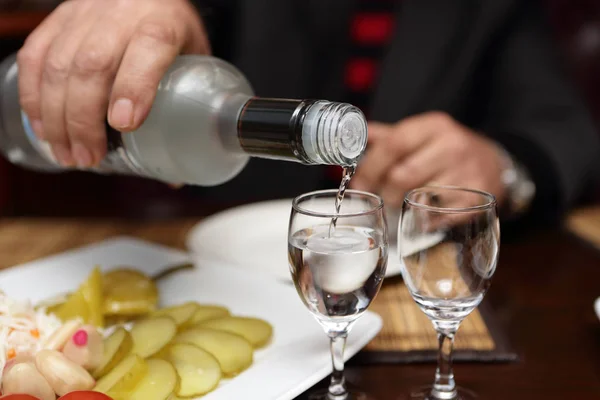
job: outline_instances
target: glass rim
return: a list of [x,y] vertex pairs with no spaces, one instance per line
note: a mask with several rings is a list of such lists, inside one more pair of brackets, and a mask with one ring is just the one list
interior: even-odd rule
[[[496,197],[492,194],[482,190],[466,188],[465,187],[446,185],[427,185],[413,189],[406,194],[404,199],[404,203],[408,204],[412,207],[419,208],[427,211],[443,213],[465,213],[485,211],[497,207],[497,202]],[[465,192],[477,194],[488,200],[485,203],[472,206],[460,207],[443,207],[424,204],[410,199],[410,196],[416,193],[424,191],[428,189],[441,189],[456,192]]]
[[318,190],[305,193],[294,198],[292,202],[292,209],[298,213],[309,216],[324,218],[331,218],[333,217],[344,218],[361,216],[374,214],[384,208],[384,204],[383,199],[378,195],[369,192],[352,189],[347,189],[345,195],[351,194],[360,195],[364,197],[374,199],[377,203],[371,208],[364,211],[347,213],[342,212],[338,213],[334,212],[329,213],[325,212],[312,211],[299,205],[299,203],[307,198],[318,195],[331,194],[337,194],[338,189],[325,189],[323,190]]

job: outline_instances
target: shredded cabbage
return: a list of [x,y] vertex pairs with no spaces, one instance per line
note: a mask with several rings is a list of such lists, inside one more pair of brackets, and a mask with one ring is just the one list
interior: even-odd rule
[[2,382],[2,376],[5,365],[11,359],[20,354],[27,353],[34,355],[41,349],[44,341],[63,324],[57,317],[52,314],[47,314],[46,308],[41,308],[37,310],[33,307],[30,301],[21,301],[9,298],[0,290],[0,382]]

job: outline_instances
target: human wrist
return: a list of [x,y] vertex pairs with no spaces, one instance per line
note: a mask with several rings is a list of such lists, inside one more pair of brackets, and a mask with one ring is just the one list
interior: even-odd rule
[[505,201],[502,207],[502,213],[509,218],[516,218],[528,212],[536,193],[536,187],[527,168],[517,160],[505,149],[501,145],[497,144],[497,150],[501,160],[501,181],[505,191]]

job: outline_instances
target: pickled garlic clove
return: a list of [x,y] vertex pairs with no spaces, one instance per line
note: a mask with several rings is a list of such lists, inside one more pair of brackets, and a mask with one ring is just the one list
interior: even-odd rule
[[14,366],[21,363],[34,363],[35,358],[34,357],[30,352],[22,352],[17,354],[15,354],[17,355],[13,358],[7,361],[4,367],[3,371],[3,375],[4,375]]
[[4,374],[2,385],[2,391],[3,395],[14,394],[27,394],[35,397],[41,400],[55,400],[56,396],[55,392],[45,377],[41,374],[33,363],[29,362],[17,363],[11,366]]
[[70,320],[64,324],[59,328],[52,333],[42,344],[42,349],[55,350],[62,350],[63,348],[71,338],[73,335],[82,325],[78,320]]
[[91,375],[81,366],[66,358],[64,354],[54,350],[42,350],[36,354],[35,362],[36,366],[42,375],[48,382],[54,391],[60,396],[64,395],[72,391],[83,390],[89,390],[94,387],[95,382]]

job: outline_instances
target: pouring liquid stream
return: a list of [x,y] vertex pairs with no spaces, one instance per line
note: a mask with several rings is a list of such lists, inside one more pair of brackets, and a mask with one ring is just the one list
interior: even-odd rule
[[334,235],[336,227],[338,216],[337,216],[340,212],[344,197],[345,193],[354,174],[356,170],[356,163],[351,165],[343,168],[343,174],[342,178],[335,201],[335,206],[336,216],[333,217],[330,223],[329,230],[329,236],[330,238]]

